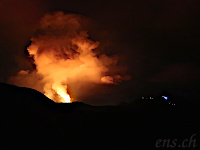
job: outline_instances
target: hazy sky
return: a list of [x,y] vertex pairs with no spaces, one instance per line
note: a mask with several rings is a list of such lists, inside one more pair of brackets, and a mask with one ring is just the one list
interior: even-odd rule
[[[199,89],[200,77],[200,8],[200,4],[199,0],[152,0],[148,1],[138,0],[121,1],[93,0],[85,0],[87,1],[75,0],[70,1],[62,0],[22,0],[18,1],[14,0],[0,0],[0,68],[1,72],[0,77],[0,82],[7,82],[8,77],[15,74],[22,69],[28,69],[32,67],[25,55],[25,50],[30,41],[30,39],[39,20],[44,14],[56,11],[63,11],[66,13],[74,13],[83,15],[93,20],[94,24],[90,32],[91,38],[100,42],[101,49],[109,55],[118,54],[122,57],[120,63],[128,66],[130,75],[132,76],[132,80],[123,83],[117,87],[108,88],[112,94],[117,93],[119,99],[129,99],[142,93],[154,91],[156,89],[164,88],[176,89],[176,91],[186,91],[190,92]],[[114,99],[114,96],[110,96],[110,99]]]

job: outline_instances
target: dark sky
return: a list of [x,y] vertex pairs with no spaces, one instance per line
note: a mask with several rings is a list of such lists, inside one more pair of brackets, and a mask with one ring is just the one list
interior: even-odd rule
[[96,40],[100,41],[101,45],[108,54],[119,54],[123,56],[121,63],[126,64],[129,68],[129,74],[132,76],[132,80],[123,83],[117,87],[113,87],[115,92],[119,93],[118,97],[125,99],[129,99],[142,93],[146,93],[154,91],[157,89],[169,89],[176,92],[192,93],[199,90],[200,76],[200,4],[199,0],[151,0],[147,1],[139,0],[120,1],[94,0],[85,0],[87,1],[75,0],[70,1],[62,0],[22,0],[18,1],[14,0],[0,0],[0,68],[1,72],[0,77],[0,82],[7,82],[9,76],[16,74],[20,69],[27,69],[31,67],[26,58],[24,53],[26,46],[30,41],[30,39],[39,20],[44,14],[56,11],[63,11],[66,13],[74,13],[83,15],[92,19],[96,24],[96,28],[91,32],[91,36]]

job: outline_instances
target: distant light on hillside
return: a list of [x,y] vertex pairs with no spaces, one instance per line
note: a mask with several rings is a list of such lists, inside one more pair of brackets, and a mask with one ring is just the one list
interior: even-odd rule
[[166,96],[161,96],[166,100],[168,100],[168,97]]

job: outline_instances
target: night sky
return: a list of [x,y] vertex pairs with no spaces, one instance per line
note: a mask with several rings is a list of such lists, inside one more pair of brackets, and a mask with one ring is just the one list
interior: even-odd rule
[[[121,59],[119,63],[128,67],[128,73],[133,79],[123,82],[117,86],[96,89],[98,94],[97,103],[117,103],[120,101],[127,101],[143,94],[152,94],[158,91],[167,90],[177,94],[190,95],[197,94],[200,89],[199,85],[200,81],[200,9],[200,4],[199,0],[154,0],[146,1],[142,0],[116,1],[99,0],[101,1],[89,0],[85,1],[77,0],[68,1],[64,0],[22,0],[18,1],[14,0],[0,0],[0,68],[1,72],[0,77],[0,82],[7,83],[10,76],[14,75],[22,69],[30,69],[32,66],[26,57],[25,52],[26,47],[30,43],[30,39],[40,18],[46,14],[56,11],[62,11],[66,13],[73,13],[82,15],[88,17],[93,21],[92,28],[89,32],[93,40],[100,42],[100,49],[108,55],[120,55]],[[107,92],[103,92],[106,88]]]

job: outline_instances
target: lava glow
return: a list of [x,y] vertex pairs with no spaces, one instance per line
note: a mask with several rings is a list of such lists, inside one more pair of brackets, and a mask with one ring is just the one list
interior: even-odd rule
[[[117,60],[112,57],[109,57],[103,54],[97,56],[94,50],[98,47],[99,43],[94,41],[89,38],[88,29],[86,29],[86,25],[87,19],[82,16],[71,14],[65,14],[62,12],[58,12],[53,14],[48,14],[43,17],[40,22],[35,33],[31,39],[31,45],[27,48],[29,55],[35,66],[35,70],[21,70],[17,76],[12,79],[12,83],[16,84],[16,85],[29,87],[37,90],[45,94],[49,98],[54,101],[59,103],[61,102],[67,103],[72,102],[72,100],[70,92],[73,91],[73,95],[77,96],[81,92],[83,88],[87,88],[87,84],[91,83],[100,84],[102,83],[107,84],[116,84],[113,82],[122,81],[121,75],[112,72],[112,76],[109,72],[112,67],[117,63]],[[74,86],[70,87],[70,84]],[[71,90],[69,91],[69,87]]]
[[62,97],[61,102],[70,103],[71,101],[70,95],[66,93],[66,92],[62,90],[62,88],[58,89],[57,93]]
[[[46,89],[45,92],[46,90],[45,94],[47,97],[57,102],[65,103],[69,103],[71,102],[71,98],[69,94],[68,95],[66,88],[68,87],[63,87],[65,86],[59,84],[53,83],[52,86],[53,87],[49,90]],[[54,99],[55,95],[57,95],[56,99],[55,97]]]

